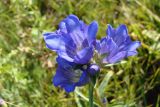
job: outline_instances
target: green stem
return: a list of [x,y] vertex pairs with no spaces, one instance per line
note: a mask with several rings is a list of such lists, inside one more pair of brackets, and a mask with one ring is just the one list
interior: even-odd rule
[[91,82],[89,85],[89,107],[94,107],[93,102],[93,94],[94,86]]

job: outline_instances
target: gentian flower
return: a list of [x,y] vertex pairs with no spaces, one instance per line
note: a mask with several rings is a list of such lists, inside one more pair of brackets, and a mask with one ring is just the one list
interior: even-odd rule
[[94,75],[94,73],[99,71],[99,67],[98,69],[96,65],[94,65],[94,67],[89,64],[83,65],[85,64],[78,64],[73,62],[69,62],[66,60],[60,57],[57,58],[58,67],[56,71],[56,73],[53,79],[53,84],[56,86],[60,86],[60,87],[65,89],[66,92],[70,92],[74,91],[75,87],[78,86],[82,86],[86,84],[90,81],[90,72],[92,75],[92,72],[87,71],[91,69],[92,69],[93,73]]
[[56,51],[59,56],[70,62],[74,62],[78,64],[84,64],[88,63],[93,56],[94,50],[94,45],[96,41],[96,34],[98,29],[98,25],[97,22],[93,21],[90,25],[86,25],[84,22],[79,20],[77,16],[73,15],[70,15],[62,21],[60,22],[58,31],[47,33],[44,34],[44,39],[48,48],[54,51]]
[[140,42],[139,41],[135,41],[133,42],[129,36],[128,34],[127,27],[125,25],[121,25],[116,29],[115,29],[111,27],[113,26],[109,25],[106,33],[107,33],[108,36],[103,38],[99,41],[97,41],[97,43],[96,47],[98,51],[98,52],[100,55],[103,63],[115,63],[123,59],[129,57],[127,56],[132,56],[137,54],[136,47],[137,49],[140,45]]
[[53,78],[53,84],[56,86],[60,86],[60,87],[65,89],[66,92],[70,92],[74,91],[76,86],[82,86],[88,83],[92,83],[92,89],[95,82],[95,81],[100,70],[99,66],[95,63],[91,63],[91,58],[93,58],[95,48],[98,52],[98,58],[100,58],[101,62],[106,63],[115,63],[129,56],[132,56],[137,54],[136,47],[137,49],[140,45],[140,41],[136,41],[132,42],[130,37],[129,37],[127,29],[125,25],[121,25],[116,29],[112,28],[111,24],[108,26],[107,33],[108,36],[103,38],[99,41],[100,40],[96,40],[96,34],[98,30],[98,26],[97,22],[93,21],[91,24],[87,25],[82,21],[78,19],[78,17],[74,15],[69,15],[69,16],[62,21],[61,21],[59,25],[59,29],[54,32],[45,33],[43,36],[47,47],[58,54],[57,60],[58,66],[55,76]]

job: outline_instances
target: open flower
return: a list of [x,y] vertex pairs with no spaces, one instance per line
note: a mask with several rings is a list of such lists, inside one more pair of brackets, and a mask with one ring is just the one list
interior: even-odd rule
[[[83,65],[85,64],[77,64],[73,62],[69,62],[66,60],[60,57],[57,58],[58,67],[56,71],[56,73],[53,79],[53,84],[56,86],[60,86],[60,87],[65,89],[66,92],[70,92],[74,91],[75,87],[78,86],[82,86],[86,84],[90,81],[90,75],[94,75],[96,73],[94,72],[99,72],[99,70],[98,66],[95,65],[93,66],[89,64]],[[92,69],[91,71],[87,71],[91,69]]]
[[86,25],[83,21],[81,21],[74,15],[70,15],[62,21],[60,22],[58,31],[47,33],[44,34],[44,39],[46,43],[46,46],[50,49],[57,52],[58,55],[68,61],[73,62],[80,64],[84,64],[88,63],[93,56],[94,51],[94,47],[93,44],[95,43],[96,39],[96,34],[98,29],[98,25],[97,22],[93,21],[90,25]]
[[79,20],[77,16],[73,15],[69,15],[69,16],[62,21],[61,21],[59,25],[59,29],[54,32],[45,33],[43,36],[46,43],[46,46],[50,49],[57,52],[58,56],[57,58],[58,68],[57,68],[55,76],[53,78],[53,84],[56,86],[60,86],[60,87],[65,89],[66,92],[70,92],[74,91],[75,87],[78,86],[82,86],[88,83],[89,82],[95,83],[95,79],[99,73],[100,69],[98,65],[96,63],[92,64],[90,60],[93,56],[95,48],[97,49],[98,53],[98,58],[100,58],[101,62],[106,63],[115,63],[129,56],[132,56],[137,54],[136,47],[137,49],[140,45],[140,41],[136,41],[132,42],[128,34],[128,33],[127,29],[125,25],[121,25],[116,29],[112,28],[111,24],[108,26],[107,33],[108,36],[103,38],[99,41],[100,40],[96,40],[96,34],[98,30],[98,26],[97,22],[93,21],[90,25],[86,25],[83,21]]
[[97,48],[98,52],[102,58],[102,62],[105,63],[115,63],[129,56],[132,56],[137,54],[136,47],[137,49],[140,45],[140,43],[141,42],[137,41],[132,42],[131,39],[128,34],[127,27],[125,25],[121,25],[116,29],[115,29],[111,27],[113,26],[109,25],[107,30],[107,34],[108,36],[104,38],[103,38],[99,41],[97,41]]

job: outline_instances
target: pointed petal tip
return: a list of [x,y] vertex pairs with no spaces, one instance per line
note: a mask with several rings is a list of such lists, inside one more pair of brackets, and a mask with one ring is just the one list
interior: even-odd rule
[[57,87],[59,85],[60,85],[56,80],[54,76],[52,80],[53,85]]
[[44,32],[46,33],[42,33],[43,37],[45,37],[51,34],[51,32]]
[[91,42],[96,40],[96,38],[98,30],[98,23],[95,21],[93,21],[88,27],[88,35],[89,43],[91,43]]
[[113,28],[111,24],[107,24],[108,27]]
[[63,86],[63,87],[67,93],[73,92],[75,89],[75,85],[73,84],[67,84]]
[[72,14],[71,14],[67,16],[69,17],[73,17],[78,18],[76,15]]
[[93,22],[92,20],[92,23],[98,26],[98,22],[94,20]]
[[139,41],[133,41],[137,44],[137,48],[141,46],[141,42]]
[[80,21],[78,17],[74,15],[68,15],[70,16],[66,16],[68,17],[64,19],[64,22],[66,26],[67,31],[70,32],[74,31],[75,29],[80,27]]
[[123,27],[128,27],[124,24],[121,24],[118,26]]
[[127,31],[125,32],[128,33],[128,30],[126,25],[124,24],[122,24],[117,27],[118,30],[116,31],[121,30]]
[[113,36],[114,34],[114,29],[110,24],[106,24],[108,25],[106,32],[107,35],[109,36]]
[[71,15],[67,16],[67,18],[75,21],[79,21],[79,19],[76,15],[70,14]]

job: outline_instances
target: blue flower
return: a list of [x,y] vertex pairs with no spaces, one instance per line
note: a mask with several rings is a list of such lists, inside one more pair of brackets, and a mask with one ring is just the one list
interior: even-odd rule
[[[78,86],[82,86],[86,84],[90,81],[90,72],[88,70],[92,69],[93,73],[98,72],[99,70],[99,67],[98,70],[96,65],[94,65],[94,67],[89,64],[77,64],[73,62],[69,62],[66,60],[60,57],[57,58],[58,67],[56,71],[56,73],[53,79],[53,84],[56,86],[60,86],[60,87],[65,89],[66,92],[70,92],[74,91],[75,87]],[[98,71],[96,71],[97,69]]]
[[70,62],[74,62],[80,64],[84,64],[88,63],[93,56],[94,50],[94,45],[96,41],[96,34],[98,29],[98,25],[97,22],[93,21],[90,25],[86,25],[84,22],[79,20],[77,16],[73,15],[70,15],[62,21],[60,22],[58,30],[54,32],[46,33],[43,35],[46,43],[46,46],[50,49],[57,52],[58,55],[66,60]]
[[102,62],[105,63],[115,63],[123,59],[129,57],[127,56],[132,56],[137,54],[136,48],[137,48],[142,44],[138,41],[134,41],[134,43],[129,36],[128,34],[127,27],[125,25],[121,25],[116,29],[115,29],[111,27],[113,26],[109,25],[107,30],[107,34],[108,36],[103,38],[99,41],[97,41],[97,43],[96,47],[98,51],[98,52],[102,58]]

